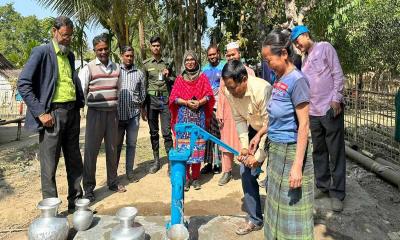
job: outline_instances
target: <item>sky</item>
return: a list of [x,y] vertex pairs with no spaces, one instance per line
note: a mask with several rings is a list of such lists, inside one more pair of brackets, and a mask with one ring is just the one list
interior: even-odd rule
[[[56,17],[57,13],[49,9],[43,7],[33,0],[0,0],[0,6],[4,5],[8,3],[14,3],[14,7],[16,11],[20,13],[24,16],[34,15],[41,19],[48,17]],[[98,26],[87,29],[86,33],[89,41],[88,42],[91,47],[91,40],[97,35],[105,31],[101,26]],[[208,27],[216,25],[213,16],[212,18],[211,10],[207,9]],[[207,47],[210,41],[208,36],[204,36],[202,40],[202,46]]]

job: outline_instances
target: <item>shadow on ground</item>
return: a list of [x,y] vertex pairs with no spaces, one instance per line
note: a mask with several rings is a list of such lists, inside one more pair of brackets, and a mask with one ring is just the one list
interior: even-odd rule
[[190,221],[188,228],[189,232],[190,240],[195,240],[199,239],[199,230],[201,227],[201,226],[205,225],[217,216],[201,216],[203,217],[195,216],[191,216],[189,219],[189,223]]
[[0,200],[1,200],[7,196],[13,194],[14,192],[14,187],[11,186],[5,179],[5,171],[0,165]]
[[[185,216],[197,216],[220,215],[237,215],[240,207],[239,205],[237,208],[235,203],[227,204],[228,202],[232,202],[232,199],[240,198],[239,193],[230,193],[226,197],[215,200],[204,200],[200,201],[196,200],[185,202]],[[134,205],[138,210],[141,216],[165,216],[170,214],[170,204],[158,201],[154,201],[152,202],[139,202]],[[101,215],[109,215],[114,216],[118,209],[127,206],[132,206],[128,203],[125,205],[113,205],[112,207],[99,205],[96,208],[97,213]]]
[[9,195],[13,194],[15,191],[13,184],[9,179],[13,177],[17,174],[23,174],[21,175],[29,174],[32,170],[33,163],[37,160],[38,144],[33,144],[32,146],[28,146],[21,148],[17,149],[11,148],[0,151],[0,200],[4,198]]

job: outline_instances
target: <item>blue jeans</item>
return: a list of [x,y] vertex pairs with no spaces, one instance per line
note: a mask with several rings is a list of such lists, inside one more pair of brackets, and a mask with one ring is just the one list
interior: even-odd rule
[[260,173],[254,169],[247,167],[240,163],[240,172],[242,183],[242,187],[244,194],[244,205],[246,210],[248,214],[247,218],[254,224],[258,226],[263,226],[263,218],[261,206],[261,201],[259,191],[259,185],[257,179]]
[[125,133],[126,131],[126,175],[132,175],[133,173],[133,168],[137,141],[139,126],[140,115],[138,115],[128,120],[120,120],[118,126],[118,135],[117,158],[117,162],[119,163]]
[[[242,187],[244,194],[244,202],[245,208],[248,214],[248,220],[254,224],[258,226],[263,226],[263,217],[261,207],[261,203],[259,191],[259,185],[257,179],[260,173],[259,169],[254,169],[247,167],[240,163],[240,172],[242,183]],[[249,131],[248,135],[249,137],[249,141],[256,135],[257,131],[250,126],[249,127]]]

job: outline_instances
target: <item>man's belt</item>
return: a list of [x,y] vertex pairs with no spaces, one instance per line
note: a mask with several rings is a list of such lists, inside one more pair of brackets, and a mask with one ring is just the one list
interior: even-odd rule
[[69,101],[71,102],[57,103],[51,103],[51,109],[53,110],[58,109],[62,108],[60,109],[70,110],[74,109],[76,106],[76,102],[74,101]]
[[148,94],[152,96],[161,97],[159,96],[167,97],[169,96],[168,91],[162,91],[148,90]]

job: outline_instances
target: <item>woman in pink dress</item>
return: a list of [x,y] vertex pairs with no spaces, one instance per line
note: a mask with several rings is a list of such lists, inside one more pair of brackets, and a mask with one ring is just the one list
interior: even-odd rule
[[[225,86],[223,80],[220,82],[219,97],[217,108],[216,116],[219,122],[221,138],[221,140],[236,150],[240,152],[241,147],[235,123],[232,116],[232,111],[228,102],[224,94],[224,90]],[[218,184],[222,186],[226,184],[231,180],[232,176],[232,166],[234,158],[234,155],[221,146],[220,148],[222,155],[222,170],[223,174]]]

